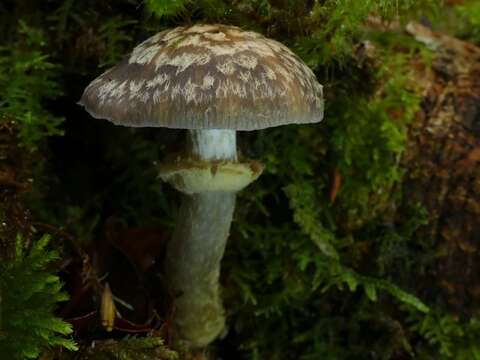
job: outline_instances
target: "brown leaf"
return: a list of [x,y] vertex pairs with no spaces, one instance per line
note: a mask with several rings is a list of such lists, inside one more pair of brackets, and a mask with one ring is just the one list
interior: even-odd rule
[[160,227],[132,228],[124,230],[118,230],[114,228],[113,220],[107,222],[106,227],[106,238],[111,244],[125,255],[140,274],[144,272],[155,263],[155,259],[163,254],[168,236],[164,229]]
[[115,330],[129,333],[134,333],[149,332],[152,330],[151,321],[149,321],[144,324],[137,324],[127,320],[123,318],[118,318],[115,320],[115,324],[114,328]]
[[341,184],[341,175],[337,167],[334,170],[330,188],[329,195],[330,202],[333,204],[338,194]]
[[97,316],[96,318],[97,311],[92,311],[83,315],[71,318],[66,319],[67,322],[71,324],[73,328],[76,335],[80,336],[88,333],[97,326]]

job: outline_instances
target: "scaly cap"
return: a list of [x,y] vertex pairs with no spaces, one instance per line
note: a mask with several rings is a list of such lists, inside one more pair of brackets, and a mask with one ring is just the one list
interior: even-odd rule
[[192,129],[219,129],[252,130],[294,123],[314,123],[323,119],[323,100],[322,87],[311,70],[304,64],[302,60],[282,44],[251,31],[244,31],[237,27],[222,25],[195,25],[190,27],[180,27],[158,33],[137,46],[127,59],[102,74],[87,87],[80,102],[93,117],[107,119],[118,125],[137,127],[162,127]]

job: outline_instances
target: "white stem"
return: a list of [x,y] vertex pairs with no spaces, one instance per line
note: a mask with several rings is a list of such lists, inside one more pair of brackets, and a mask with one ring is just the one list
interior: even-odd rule
[[226,192],[206,192],[183,197],[174,232],[171,240],[167,245],[167,255],[165,261],[165,274],[171,293],[175,296],[174,303],[175,324],[179,335],[193,347],[197,348],[206,346],[214,340],[223,330],[225,326],[225,314],[221,299],[219,278],[222,259],[227,241],[235,205],[235,194]]
[[236,130],[212,129],[200,129],[198,130],[190,130],[191,151],[193,155],[203,160],[230,160],[237,161],[236,144]]
[[[219,279],[221,262],[229,233],[230,227],[235,206],[235,192],[219,192],[198,193],[188,196],[184,195],[176,222],[176,226],[172,238],[167,245],[167,255],[165,261],[165,277],[171,292],[175,297],[175,325],[180,336],[189,342],[191,347],[204,347],[214,340],[223,331],[225,324],[225,314],[221,300]],[[187,139],[189,146],[189,155],[204,161],[225,160],[233,162],[237,161],[236,146],[236,130],[215,130],[190,130]]]

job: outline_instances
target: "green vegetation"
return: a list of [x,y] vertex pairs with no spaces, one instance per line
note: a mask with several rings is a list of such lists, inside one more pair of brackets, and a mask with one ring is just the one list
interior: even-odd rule
[[438,354],[438,359],[452,359],[465,360],[470,359],[475,360],[480,359],[480,347],[478,343],[478,335],[480,331],[480,322],[478,317],[473,317],[466,321],[461,321],[457,318],[451,315],[435,312],[437,313],[431,313],[426,316],[419,318],[417,314],[412,314],[409,320],[413,322],[410,330],[421,335],[424,340],[419,356],[420,359],[427,358],[432,353]]
[[473,0],[463,2],[456,7],[455,6],[453,20],[455,24],[460,24],[456,27],[453,23],[452,26],[459,37],[468,39],[470,41],[478,45],[480,44],[480,2]]
[[[28,252],[19,245],[17,257],[12,263],[0,263],[2,322],[0,326],[0,354],[19,354],[11,359],[36,358],[42,349],[59,345],[74,350],[73,342],[59,336],[69,334],[71,328],[51,314],[58,302],[66,300],[57,277],[46,267],[61,252],[74,262],[85,262],[71,247],[101,248],[109,235],[111,219],[115,218],[124,232],[157,226],[169,231],[175,215],[176,193],[156,179],[156,165],[170,149],[178,149],[183,134],[169,129],[150,130],[118,128],[103,121],[92,119],[75,104],[86,85],[109,66],[121,60],[133,45],[162,29],[199,22],[228,23],[261,32],[288,45],[314,70],[326,93],[326,119],[318,125],[284,127],[239,134],[240,147],[246,156],[259,159],[267,167],[261,178],[240,194],[223,268],[222,281],[229,326],[228,335],[216,345],[223,358],[267,359],[397,359],[411,357],[422,359],[480,359],[480,329],[478,317],[459,318],[446,312],[441,300],[434,302],[417,280],[428,283],[428,269],[434,258],[431,240],[417,235],[429,218],[422,204],[411,203],[400,191],[404,173],[401,160],[406,150],[408,131],[422,100],[409,61],[418,57],[428,66],[433,55],[400,30],[383,31],[374,21],[405,20],[426,16],[435,24],[439,13],[455,17],[445,28],[464,38],[480,44],[478,2],[472,1],[447,10],[432,0],[413,1],[295,0],[176,0],[122,0],[112,3],[53,0],[36,6],[0,5],[1,30],[6,34],[0,48],[0,124],[15,120],[20,144],[30,152],[35,152],[45,166],[35,170],[32,189],[26,200],[34,219],[62,230],[71,241],[54,241],[57,251],[46,250],[47,236],[36,242]],[[165,351],[165,359],[177,356],[165,349],[161,339],[139,336],[128,340],[107,342],[101,353],[83,353],[86,359],[135,358],[130,348]],[[169,296],[157,291],[161,261],[143,273],[137,270],[132,282],[138,282],[156,307],[154,330],[168,322],[169,314],[158,305]],[[77,343],[108,336],[93,326],[88,336],[77,335]],[[119,268],[110,264],[97,277],[109,276]],[[96,309],[90,302],[76,316]],[[124,247],[119,250],[129,259],[121,266],[134,262]],[[110,337],[119,340],[129,331],[118,331]],[[144,238],[136,235],[129,240],[141,245]]]
[[[157,360],[180,360],[178,353],[167,349],[164,344],[161,338],[156,337],[138,338],[129,336],[119,341],[108,340],[96,343],[95,348],[86,348],[82,355],[82,360],[121,360],[126,359]],[[67,359],[71,358],[71,354],[61,357]]]
[[64,134],[60,128],[63,118],[54,116],[43,107],[43,102],[48,99],[54,99],[61,94],[58,84],[54,81],[55,73],[60,69],[49,61],[49,56],[44,52],[47,45],[42,31],[28,27],[24,21],[19,20],[16,42],[8,47],[0,46],[0,122],[13,121],[19,123],[18,127],[20,144],[32,151],[36,150],[38,146],[46,137]]
[[72,333],[71,326],[53,315],[53,311],[59,302],[67,301],[68,297],[65,293],[61,291],[62,286],[58,277],[47,271],[47,266],[53,261],[58,259],[58,252],[46,249],[50,237],[46,235],[34,243],[30,251],[26,252],[24,248],[24,244],[20,236],[17,239],[16,257],[11,261],[0,263],[0,291],[2,301],[0,311],[1,320],[0,335],[0,353],[2,357],[14,360],[35,359],[40,355],[42,349],[59,346],[73,351],[77,349],[75,343],[71,340],[60,337]]

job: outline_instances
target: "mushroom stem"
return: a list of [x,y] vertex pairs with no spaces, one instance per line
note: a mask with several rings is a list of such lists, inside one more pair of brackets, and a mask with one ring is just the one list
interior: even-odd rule
[[200,130],[189,130],[190,135],[188,139],[190,143],[191,153],[196,157],[203,160],[228,160],[237,161],[236,143],[236,130],[212,129],[202,129]]
[[181,337],[189,342],[192,347],[202,347],[207,345],[215,339],[222,331],[225,325],[225,317],[220,295],[219,281],[220,269],[220,264],[225,248],[235,204],[235,193],[210,192],[183,196],[174,234],[167,248],[166,273],[170,288],[175,297],[175,324]]
[[[190,195],[184,193],[172,239],[168,242],[165,269],[166,278],[170,289],[175,297],[174,303],[175,309],[175,324],[180,336],[193,347],[204,347],[214,340],[222,331],[225,325],[225,317],[220,294],[219,276],[221,260],[223,256],[229,232],[235,205],[235,192],[225,192],[215,191],[195,193]],[[221,160],[236,161],[235,131],[229,130],[194,130],[189,132],[190,155],[203,160]]]

